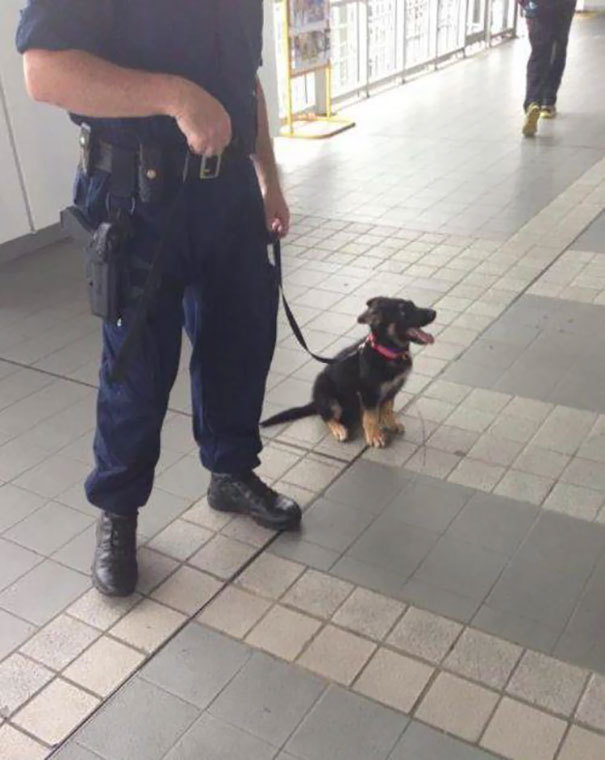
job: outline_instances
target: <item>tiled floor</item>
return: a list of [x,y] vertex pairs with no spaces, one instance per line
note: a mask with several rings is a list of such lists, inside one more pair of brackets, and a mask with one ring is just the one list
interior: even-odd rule
[[[397,293],[438,308],[435,345],[417,353],[414,373],[397,402],[407,433],[385,450],[368,450],[360,439],[337,445],[315,418],[271,429],[260,472],[307,507],[301,533],[280,536],[209,510],[204,496],[209,478],[199,465],[190,432],[188,379],[183,365],[172,395],[154,496],[140,518],[141,587],[130,601],[103,600],[89,585],[95,514],[80,491],[90,463],[99,334],[82,295],[79,253],[68,243],[1,267],[0,292],[0,742],[3,760],[38,760],[55,748],[61,760],[194,760],[325,760],[598,760],[605,756],[605,527],[604,428],[605,346],[600,335],[605,277],[600,261],[605,248],[605,113],[602,108],[605,17],[577,20],[559,118],[532,141],[520,141],[518,104],[526,53],[525,41],[503,46],[353,108],[358,127],[331,142],[280,144],[280,157],[296,218],[285,253],[286,290],[313,349],[328,353],[364,334],[355,319],[368,296]],[[299,349],[282,316],[265,411],[306,401],[318,366]],[[64,739],[93,712],[93,717],[61,748]]]

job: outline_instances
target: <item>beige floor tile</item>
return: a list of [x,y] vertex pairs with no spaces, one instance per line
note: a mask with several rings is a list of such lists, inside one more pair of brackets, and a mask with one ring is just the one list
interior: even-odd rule
[[284,659],[292,661],[298,656],[306,644],[321,627],[321,623],[313,618],[283,607],[276,605],[269,612],[252,630],[245,639],[247,643]]
[[10,656],[0,663],[0,717],[8,718],[23,704],[52,679],[54,675],[52,671],[16,653]]
[[589,725],[602,731],[605,731],[605,676],[597,674],[591,676],[586,690],[580,702],[576,715],[577,719]]
[[503,414],[498,417],[488,431],[496,437],[503,438],[523,443],[527,443],[535,434],[540,425],[539,421],[527,417],[511,416],[508,414]]
[[444,425],[438,428],[430,437],[428,443],[430,447],[461,456],[466,454],[470,451],[477,440],[478,434],[473,431],[469,431]]
[[437,478],[444,479],[456,467],[462,458],[454,454],[444,451],[427,447],[421,447],[411,459],[405,464],[407,469],[426,475]]
[[515,760],[553,760],[566,728],[565,722],[505,696],[497,709],[481,741],[481,746]]
[[455,410],[447,419],[446,424],[455,427],[480,433],[484,432],[492,423],[497,415],[493,412],[467,406],[468,397],[464,403]]
[[533,442],[536,445],[566,454],[573,454],[584,441],[597,418],[595,413],[562,406],[556,406],[537,433]]
[[358,587],[337,611],[333,618],[334,623],[374,639],[382,640],[405,609],[405,604],[364,588]]
[[182,566],[158,588],[151,595],[155,600],[184,613],[193,614],[199,611],[222,587],[223,583],[212,576],[190,567]]
[[249,545],[221,535],[216,535],[189,560],[190,564],[225,580],[229,579],[256,553],[256,549]]
[[174,521],[150,541],[148,547],[174,558],[182,561],[186,560],[213,537],[213,532],[207,529],[183,520],[178,519]]
[[344,469],[344,465],[335,463],[336,462],[327,459],[321,460],[309,456],[299,462],[284,475],[283,480],[290,483],[306,488],[322,489],[327,487],[338,475]]
[[61,670],[73,660],[89,645],[99,636],[99,631],[67,615],[60,615],[44,627],[21,647],[21,651],[30,657],[57,671]]
[[426,396],[439,399],[457,404],[461,402],[472,390],[471,386],[449,382],[444,380],[435,380],[425,392]]
[[232,514],[219,512],[210,508],[206,497],[204,497],[181,515],[181,519],[191,522],[212,531],[219,531],[234,519]]
[[94,588],[88,591],[66,610],[68,614],[100,630],[106,630],[113,625],[141,600],[141,595],[135,594],[126,598],[108,597],[101,594]]
[[438,423],[442,423],[447,417],[451,415],[455,408],[455,404],[443,400],[421,397],[406,409],[406,415]]
[[557,760],[603,760],[605,757],[605,736],[600,735],[576,726],[572,726],[571,730],[566,738],[561,751]]
[[309,506],[316,497],[320,489],[314,490],[314,486],[311,484],[306,488],[281,480],[273,486],[275,490],[295,500],[301,507],[303,509]]
[[163,554],[152,550],[145,546],[140,548],[138,552],[139,578],[137,586],[137,591],[143,594],[147,594],[162,583],[179,565],[178,561]]
[[450,650],[464,627],[460,624],[439,616],[416,608],[410,607],[400,622],[395,628],[387,640],[390,645],[434,663],[440,663]]
[[465,630],[452,651],[445,660],[444,666],[449,669],[493,688],[502,689],[506,683],[521,655],[522,648],[490,635],[469,628]]
[[381,648],[376,653],[355,683],[355,690],[405,713],[409,713],[425,688],[434,671],[431,667],[412,659]]
[[15,724],[51,745],[59,743],[81,722],[94,710],[99,703],[98,699],[68,683],[60,679],[56,679],[31,701],[16,715],[14,720]]
[[300,664],[321,675],[338,682],[346,685],[350,685],[376,648],[374,644],[351,633],[343,631],[332,626],[327,626],[314,640],[298,660]]
[[485,491],[490,492],[501,478],[505,471],[504,467],[489,464],[474,459],[468,458],[461,461],[457,468],[451,473],[448,479],[451,482]]
[[397,437],[390,441],[388,447],[382,448],[369,447],[363,452],[362,459],[393,467],[402,467],[414,454],[417,450],[417,445],[401,437]]
[[506,689],[509,693],[537,706],[567,716],[571,716],[577,704],[587,680],[587,672],[581,669],[536,652],[527,651],[524,655]]
[[0,726],[0,746],[2,749],[2,756],[3,760],[43,760],[50,754],[50,750],[8,724]]
[[236,638],[243,638],[265,613],[271,605],[269,601],[235,587],[229,586],[222,591],[220,595],[207,606],[197,618],[200,622],[224,632]]
[[563,513],[573,517],[592,521],[596,518],[604,501],[604,494],[585,488],[565,483],[556,483],[544,503],[544,508]]
[[416,717],[434,726],[471,742],[477,742],[499,698],[496,693],[446,673],[441,673],[437,678],[424,698],[416,712]]
[[542,503],[555,481],[543,477],[511,469],[504,476],[494,489],[495,494],[514,499],[527,502],[538,505]]
[[490,432],[487,432],[480,438],[469,452],[470,457],[490,464],[508,466],[512,463],[522,449],[524,444],[494,435]]
[[221,534],[231,538],[249,544],[258,548],[264,547],[268,541],[276,535],[274,531],[269,530],[260,526],[247,517],[239,517],[232,520],[222,529]]
[[474,389],[464,401],[463,406],[495,414],[500,413],[510,402],[512,397],[508,394],[484,389]]
[[303,572],[305,566],[281,558],[271,554],[262,554],[241,574],[237,580],[238,585],[252,592],[275,599],[281,596]]
[[348,596],[354,588],[352,584],[314,570],[308,569],[285,594],[281,599],[282,603],[290,605],[316,616],[324,618],[329,618]]
[[522,397],[515,397],[509,404],[506,409],[507,416],[516,417],[522,419],[528,419],[539,423],[543,422],[550,413],[554,407],[549,403],[534,400]]
[[143,654],[127,646],[108,637],[104,636],[95,643],[63,672],[65,678],[82,686],[102,697],[106,697],[135,670],[138,665],[145,659]]
[[520,455],[517,459],[514,464],[515,469],[519,470],[546,478],[557,479],[560,475],[568,463],[570,458],[568,455],[553,451],[530,444]]
[[111,630],[111,634],[131,645],[147,652],[152,652],[172,634],[186,619],[184,615],[155,602],[149,599],[145,599],[116,624]]

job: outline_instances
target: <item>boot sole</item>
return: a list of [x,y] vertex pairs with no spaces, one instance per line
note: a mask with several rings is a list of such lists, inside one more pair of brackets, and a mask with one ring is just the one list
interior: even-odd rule
[[242,515],[250,517],[256,524],[268,530],[279,531],[291,530],[295,529],[300,525],[301,517],[296,517],[277,525],[269,521],[264,520],[262,517],[258,517],[245,510],[234,508],[226,507],[217,502],[208,494],[207,498],[209,506],[214,510],[219,512]]
[[535,106],[530,108],[526,115],[526,118],[522,130],[523,135],[526,137],[534,137],[538,130],[538,122],[540,118],[540,111],[539,107]]
[[95,589],[105,596],[115,598],[125,598],[130,596],[136,591],[136,584],[130,589],[121,589],[119,590],[107,588],[104,584],[102,584],[93,572],[92,575],[92,583]]

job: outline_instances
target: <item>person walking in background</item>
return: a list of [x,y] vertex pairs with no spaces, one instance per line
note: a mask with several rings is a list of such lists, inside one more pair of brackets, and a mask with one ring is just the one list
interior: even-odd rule
[[536,134],[540,117],[550,119],[556,117],[556,101],[566,63],[568,40],[577,0],[519,0],[527,21],[531,51],[527,66],[527,84],[524,104],[525,118],[522,130],[524,136],[531,137]]

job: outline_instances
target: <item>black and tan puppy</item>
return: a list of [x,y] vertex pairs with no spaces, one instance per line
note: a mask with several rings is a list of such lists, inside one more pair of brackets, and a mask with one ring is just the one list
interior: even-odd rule
[[434,321],[436,314],[435,310],[416,307],[413,302],[396,298],[376,297],[367,301],[367,310],[358,317],[358,322],[369,325],[371,332],[367,339],[344,350],[336,356],[334,362],[326,367],[315,380],[311,402],[304,406],[288,409],[260,423],[262,427],[299,419],[316,414],[321,416],[337,440],[344,442],[361,419],[367,444],[380,448],[386,445],[388,433],[403,432],[403,427],[394,416],[394,398],[402,387],[413,366],[409,343],[426,344],[434,343],[433,336],[421,329]]

